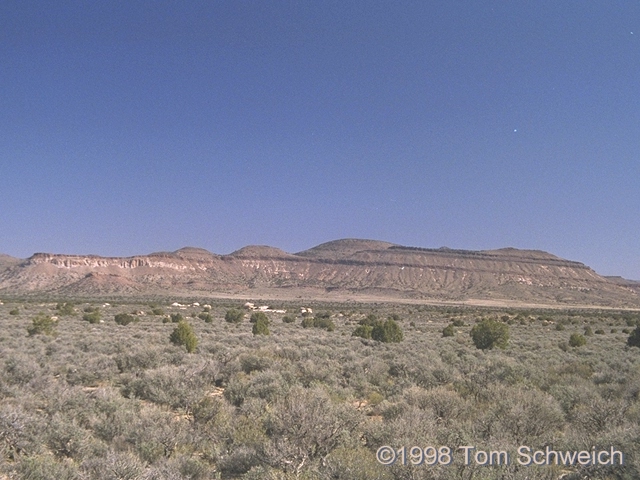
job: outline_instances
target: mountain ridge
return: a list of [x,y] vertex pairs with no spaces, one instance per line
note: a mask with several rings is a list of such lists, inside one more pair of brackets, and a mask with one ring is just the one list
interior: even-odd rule
[[228,254],[220,255],[198,247],[184,247],[175,251],[123,257],[37,253],[24,260],[0,255],[0,294],[9,295],[28,294],[105,296],[110,295],[226,295],[287,296],[303,298],[307,296],[357,298],[361,296],[432,301],[504,301],[555,305],[577,304],[616,307],[640,307],[640,292],[636,282],[599,275],[585,264],[538,250],[522,250],[511,247],[481,251],[403,246],[383,241],[360,239],[341,239],[324,243],[296,253],[288,253],[278,248],[262,245],[249,245]]

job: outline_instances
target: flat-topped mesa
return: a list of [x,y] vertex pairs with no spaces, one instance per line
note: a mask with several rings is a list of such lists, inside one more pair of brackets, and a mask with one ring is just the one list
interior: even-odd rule
[[125,269],[132,269],[145,267],[154,268],[168,268],[180,270],[191,269],[195,269],[187,263],[181,262],[176,258],[171,258],[170,256],[158,255],[123,257],[103,257],[95,255],[70,255],[58,254],[36,253],[26,261],[27,265],[41,265],[45,264],[54,266],[59,268],[70,269],[114,268]]
[[244,247],[224,256],[225,259],[238,259],[242,258],[255,259],[295,259],[294,255],[287,253],[280,249],[273,247],[261,245],[252,245]]
[[374,240],[358,239],[349,238],[351,239],[344,239],[336,240],[324,243],[307,250],[301,251],[294,255],[307,258],[328,258],[335,259],[348,257],[356,253],[366,251],[383,251],[391,247],[398,246],[392,243]]
[[205,262],[209,262],[216,258],[220,256],[215,254],[214,254],[205,249],[196,247],[184,247],[179,249],[174,252],[169,253],[168,256],[174,257],[178,257],[182,259],[193,261]]
[[369,298],[406,298],[443,301],[494,300],[498,299],[535,304],[568,304],[640,307],[640,291],[635,284],[602,277],[582,263],[563,259],[543,251],[508,248],[479,251],[409,247],[386,242],[362,239],[344,239],[324,243],[293,255],[275,247],[255,245],[245,247],[225,255],[218,255],[201,248],[187,247],[171,252],[159,252],[128,257],[103,257],[95,255],[70,255],[38,253],[26,260],[12,261],[0,270],[0,292],[12,293],[109,294],[120,292],[124,294],[223,294],[238,295],[250,292],[263,295],[289,295],[298,299],[306,296],[365,296]]
[[48,264],[63,268],[91,267],[92,268],[117,266],[123,268],[134,268],[144,266],[148,266],[148,261],[146,257],[103,257],[95,255],[75,255],[36,253],[26,261],[31,265]]
[[544,264],[558,266],[564,266],[574,268],[590,269],[589,267],[580,262],[563,259],[549,253],[539,250],[522,250],[511,247],[492,250],[482,250],[476,251],[472,250],[452,249],[445,247],[441,247],[436,249],[417,247],[410,247],[395,245],[388,248],[388,252],[413,252],[440,257],[463,258],[492,261],[504,261],[524,263]]

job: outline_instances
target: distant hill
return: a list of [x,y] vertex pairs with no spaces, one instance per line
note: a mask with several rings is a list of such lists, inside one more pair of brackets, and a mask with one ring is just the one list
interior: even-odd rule
[[13,266],[18,264],[23,260],[4,254],[0,254],[0,271],[11,266]]
[[553,305],[590,305],[616,307],[640,307],[640,282],[601,276],[582,263],[563,259],[543,251],[509,248],[479,251],[409,247],[373,240],[343,239],[330,242],[293,254],[268,246],[247,246],[227,255],[218,255],[199,248],[188,247],[172,252],[162,252],[130,257],[108,257],[38,253],[25,260],[0,255],[0,294],[79,296],[149,295],[202,296],[251,296],[255,298],[324,298],[336,300],[367,299],[470,302],[499,302]]

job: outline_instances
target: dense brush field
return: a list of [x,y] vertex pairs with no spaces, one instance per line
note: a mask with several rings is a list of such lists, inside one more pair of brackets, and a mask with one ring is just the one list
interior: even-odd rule
[[[170,301],[154,303],[97,302],[23,301],[4,299],[0,314],[0,478],[33,479],[324,479],[517,479],[640,478],[640,349],[626,344],[640,317],[637,313],[589,310],[519,310],[379,304],[277,304],[272,307],[285,310],[295,321],[283,322],[284,313],[267,312],[269,335],[253,335],[248,311],[240,323],[225,322],[227,310],[242,307],[242,302],[197,300],[202,305],[170,306]],[[520,465],[516,453],[519,446],[566,451],[618,450],[624,453],[624,465]],[[451,448],[451,465],[412,465],[415,456],[386,467],[376,460],[377,449],[382,446]],[[470,329],[483,317],[509,324],[509,343],[505,349],[478,350],[470,337]],[[394,317],[405,335],[400,343],[384,343],[351,335],[361,321],[372,314],[379,319]],[[168,340],[176,325],[168,316],[180,313],[192,327],[199,342],[193,354]],[[475,446],[477,450],[510,452],[509,465],[480,465],[474,460],[465,465],[460,446]],[[335,328],[304,328],[301,307],[311,307],[318,318],[330,319]],[[29,331],[37,317],[54,317],[52,334]],[[587,344],[575,348],[568,343],[572,333],[583,334]],[[122,326],[113,320],[120,313],[132,314],[134,322]],[[443,336],[443,329],[453,323],[453,336]]]

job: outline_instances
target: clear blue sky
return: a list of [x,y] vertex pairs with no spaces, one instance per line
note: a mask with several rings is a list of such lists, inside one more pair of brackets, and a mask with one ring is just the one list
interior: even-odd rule
[[23,258],[40,251],[125,256],[196,245],[217,253],[228,253],[247,244],[269,244],[293,253],[329,240],[348,237],[378,239],[411,246],[486,249],[505,247],[539,249],[588,264],[601,274],[640,278],[640,2],[634,1],[382,1],[31,1],[3,0],[0,11],[0,252]]

